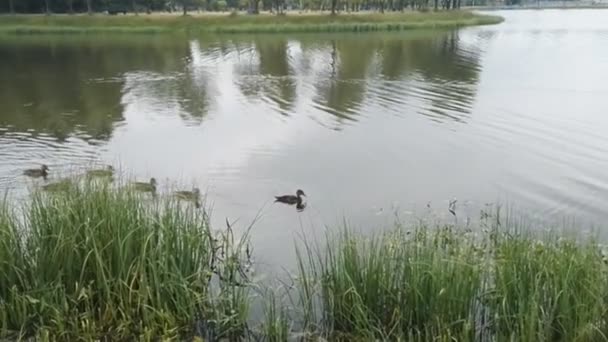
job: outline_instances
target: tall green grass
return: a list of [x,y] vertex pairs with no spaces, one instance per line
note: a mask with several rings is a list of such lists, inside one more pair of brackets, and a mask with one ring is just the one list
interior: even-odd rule
[[604,341],[608,339],[607,312],[608,278],[607,269],[597,245],[591,242],[578,244],[570,240],[564,240],[553,237],[538,241],[527,238],[508,236],[503,236],[498,240],[493,268],[491,292],[485,298],[489,310],[495,317],[492,323],[494,334],[504,340],[539,341]]
[[308,332],[338,340],[363,340],[464,341],[483,340],[508,341],[608,341],[607,311],[608,271],[597,243],[591,241],[583,242],[519,232],[494,230],[485,234],[475,234],[450,227],[433,227],[419,226],[409,231],[402,228],[371,236],[358,235],[346,230],[331,235],[326,242],[319,245],[305,244],[298,254],[300,262],[297,293],[292,294],[309,317],[301,317]]
[[32,337],[65,340],[117,340],[177,338],[210,333],[209,326],[216,326],[216,337],[243,335],[248,309],[247,294],[241,269],[244,258],[241,248],[244,240],[236,239],[229,230],[219,235],[212,232],[204,212],[191,207],[184,207],[169,199],[148,199],[132,191],[113,189],[106,185],[87,184],[73,187],[59,194],[35,193],[22,218],[18,217],[4,206],[0,214],[0,338]]

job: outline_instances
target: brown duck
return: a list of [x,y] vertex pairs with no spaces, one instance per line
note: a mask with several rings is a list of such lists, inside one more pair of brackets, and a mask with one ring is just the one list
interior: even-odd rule
[[28,169],[24,170],[23,175],[35,178],[39,178],[41,177],[45,179],[48,175],[49,170],[48,166],[43,164],[40,168],[36,169]]
[[300,196],[306,196],[306,195],[303,190],[298,189],[295,196],[291,195],[275,196],[275,202],[278,202],[287,204],[291,205],[298,204],[300,207],[302,204],[302,197]]

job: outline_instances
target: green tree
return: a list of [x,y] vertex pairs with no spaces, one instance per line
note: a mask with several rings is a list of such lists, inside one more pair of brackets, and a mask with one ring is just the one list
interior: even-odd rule
[[216,2],[217,6],[217,10],[222,11],[226,11],[226,10],[228,6],[227,2],[223,0],[220,0]]

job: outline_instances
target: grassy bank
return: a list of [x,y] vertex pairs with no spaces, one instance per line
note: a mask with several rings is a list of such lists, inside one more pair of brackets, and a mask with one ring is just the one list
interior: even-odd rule
[[[0,340],[34,336],[37,340],[191,340],[195,335],[211,342],[219,339],[285,341],[290,337],[322,337],[328,340],[359,341],[379,340],[444,341],[492,340],[497,341],[606,341],[608,334],[608,271],[601,245],[591,240],[577,241],[552,235],[535,235],[518,231],[513,224],[487,219],[475,230],[417,224],[411,227],[398,227],[367,237],[346,229],[328,234],[324,241],[305,240],[299,244],[296,275],[280,282],[278,289],[250,282],[247,270],[251,251],[246,238],[236,239],[229,226],[217,232],[211,229],[204,211],[161,195],[155,197],[105,185],[86,183],[53,194],[33,193],[31,203],[17,213],[5,204],[0,209]],[[261,302],[260,316],[249,320],[253,301]]]
[[51,16],[31,15],[5,16],[0,19],[0,33],[25,34],[60,33],[150,33],[173,32],[204,33],[257,33],[300,32],[354,32],[404,30],[422,28],[444,28],[474,25],[494,24],[502,21],[500,17],[475,14],[465,11],[438,12],[420,13],[416,12],[379,14],[375,13],[345,14],[334,16],[327,14],[290,14],[282,16],[267,15],[211,15],[189,16],[159,15],[115,16],[97,15],[93,16],[81,15],[70,16],[66,15],[55,15]]

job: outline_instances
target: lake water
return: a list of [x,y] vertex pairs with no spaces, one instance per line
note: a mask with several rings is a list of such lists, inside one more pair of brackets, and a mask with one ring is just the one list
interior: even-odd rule
[[[55,175],[95,164],[111,163],[144,180],[154,175],[163,186],[197,184],[208,196],[216,225],[228,218],[243,228],[259,217],[251,232],[257,254],[265,263],[280,263],[293,255],[293,241],[302,232],[315,234],[344,220],[361,229],[375,229],[400,218],[424,216],[430,211],[449,220],[448,202],[456,197],[458,218],[475,217],[488,202],[512,205],[534,217],[549,221],[574,218],[588,225],[607,222],[608,210],[608,11],[596,10],[498,11],[507,20],[500,25],[468,28],[455,31],[333,35],[186,37],[158,36],[80,36],[0,37],[0,189],[19,194],[32,182],[20,175],[23,169],[47,163]],[[295,192],[299,187],[309,195],[305,211],[273,203],[273,196]]]

